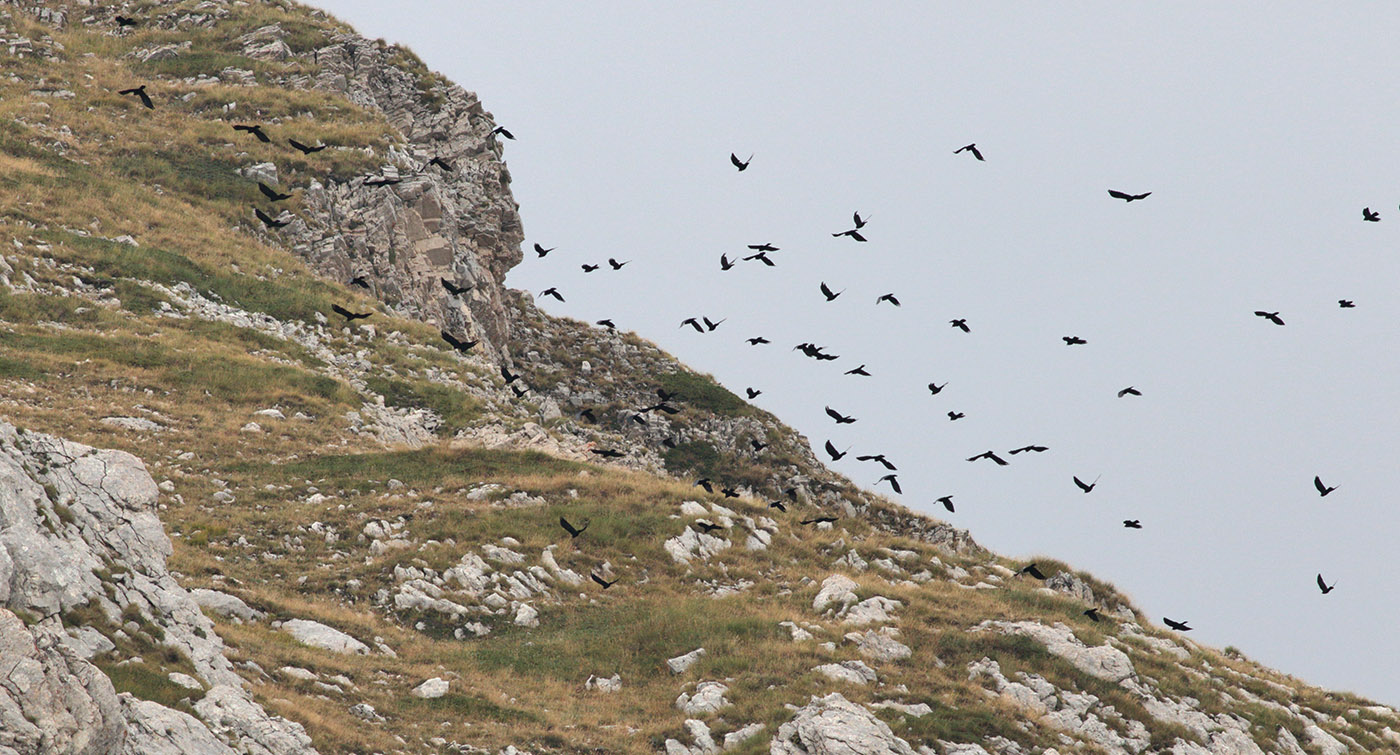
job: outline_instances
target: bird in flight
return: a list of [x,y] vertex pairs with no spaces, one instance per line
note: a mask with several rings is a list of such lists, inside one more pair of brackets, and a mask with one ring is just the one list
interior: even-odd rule
[[1254,311],[1255,315],[1266,319],[1275,324],[1281,326],[1286,325],[1280,317],[1278,312]]
[[729,260],[726,254],[722,254],[720,261],[721,271],[727,271],[731,269],[735,266],[735,263]]
[[440,278],[440,283],[448,293],[454,296],[459,296],[469,292],[474,288],[474,284],[468,284],[464,286],[457,286],[450,281],[444,278]]
[[747,245],[750,250],[761,252],[768,252],[777,251],[780,249],[770,243],[763,243],[765,244]]
[[888,481],[890,484],[894,492],[898,494],[902,494],[902,490],[897,479],[897,475],[893,474],[888,474],[879,478],[876,482],[877,486],[881,482]]
[[1098,478],[1092,483],[1085,483],[1076,476],[1074,476],[1073,479],[1074,483],[1086,494],[1092,491],[1097,486]]
[[829,303],[844,293],[844,289],[840,292],[833,292],[824,282],[820,282],[820,288],[821,292]]
[[1017,575],[1028,575],[1038,580],[1045,580],[1046,576],[1038,568],[1037,564],[1034,561],[1018,571]]
[[1373,211],[1368,207],[1363,208],[1363,220],[1369,222],[1379,222],[1380,218],[1378,213]]
[[757,337],[746,339],[749,344],[752,345],[768,344],[771,343],[768,339],[761,337]]
[[1141,392],[1133,386],[1129,386],[1117,392],[1117,397],[1121,398],[1128,395],[1137,396],[1142,396]]
[[957,154],[966,151],[970,152],[978,161],[986,161],[978,148],[977,149],[975,142],[955,150],[954,154]]
[[876,301],[877,305],[881,302],[888,301],[897,307],[901,306],[900,302],[893,293],[886,293],[886,294],[879,296]]
[[748,399],[751,400],[757,397],[762,394],[763,391],[749,387],[745,389]]
[[559,525],[570,534],[571,539],[575,539],[585,531],[589,527],[589,522],[585,522],[583,527],[579,528],[572,525],[563,517],[561,516],[559,520]]
[[937,499],[933,502],[943,505],[949,513],[954,513],[954,506],[952,502],[952,495],[948,495]]
[[1142,524],[1141,526],[1140,520],[1133,519],[1131,520],[1123,520],[1123,525],[1125,528],[1138,529],[1142,529]]
[[965,319],[954,319],[949,321],[951,326],[961,330],[966,333],[970,333],[970,329]]
[[258,208],[254,207],[256,217],[266,226],[270,228],[279,228],[288,225],[290,221],[279,221],[268,215]]
[[1040,453],[1048,450],[1048,447],[1037,445],[1028,445],[1009,451],[1012,456],[1013,455],[1025,452],[1033,452]]
[[863,219],[858,211],[853,212],[853,221],[855,229],[860,229],[864,227],[868,221],[868,217]]
[[707,492],[712,493],[714,492],[712,483],[709,478],[701,478],[694,483],[695,486],[701,487]]
[[603,458],[620,458],[625,455],[623,452],[611,449],[591,449],[591,452]]
[[743,257],[743,260],[748,261],[761,261],[765,266],[774,267],[775,263],[767,256],[766,252],[760,251],[752,255]]
[[557,248],[543,248],[541,244],[535,243],[533,246],[538,258],[543,258],[550,252]]
[[590,273],[600,269],[600,265],[590,265],[585,263],[581,265],[581,268],[584,273]]
[[[518,399],[522,399],[528,394],[530,390],[528,386],[523,388],[512,385],[510,387],[512,392]],[[621,453],[613,451],[595,451],[593,452],[605,457],[612,456],[621,456]]]
[[1355,306],[1354,301],[1342,299],[1338,301],[1340,308],[1354,308]]
[[367,289],[367,290],[371,288],[369,281],[365,275],[358,275],[349,282],[349,285],[356,286]]
[[1089,608],[1081,614],[1096,622],[1100,622],[1099,608]]
[[1152,194],[1149,192],[1135,195],[1115,190],[1108,190],[1109,195],[1114,198],[1121,199],[1126,202],[1130,202],[1144,199]]
[[958,412],[952,411],[948,411],[948,417],[950,421],[955,421],[965,417],[965,413]]
[[610,257],[608,261],[609,266],[615,271],[620,270],[627,264],[631,261],[624,261],[620,262]]
[[883,453],[879,454],[856,456],[858,461],[875,461],[879,463],[887,469],[892,471],[896,471],[897,467],[887,459],[885,455]]
[[1010,464],[991,450],[978,454],[968,458],[967,461],[972,462],[982,459],[988,459],[1000,466],[1006,466]]
[[704,333],[705,331],[695,317],[684,319],[679,327],[684,327],[688,325],[692,326],[697,332]]
[[601,586],[605,590],[615,584],[619,580],[606,581],[595,573],[590,572],[590,579]]
[[837,424],[848,424],[856,422],[856,418],[844,415],[843,415],[835,410],[826,405],[825,411],[828,416],[835,420]]
[[560,302],[564,302],[565,300],[555,287],[551,287],[541,292],[540,296],[551,296],[555,298]]
[[865,365],[863,364],[858,367],[847,371],[843,374],[850,375],[870,376],[872,374],[865,370]]
[[580,419],[585,419],[591,423],[597,423],[597,418],[591,408],[585,408],[579,415]]
[[429,161],[429,165],[434,165],[449,173],[454,171],[453,166],[448,162],[439,156],[435,156]]
[[288,139],[289,144],[304,155],[307,155],[327,149],[328,145],[322,144],[313,147],[302,143],[294,139]]
[[1321,497],[1325,497],[1338,488],[1334,486],[1327,486],[1321,481],[1320,476],[1315,476],[1314,480],[1314,484]]
[[829,439],[825,443],[825,449],[833,461],[838,461],[840,460],[849,453],[849,448],[845,451],[838,451],[834,445]]
[[769,446],[769,444],[764,442],[759,441],[756,439],[750,439],[750,443],[755,453],[762,451],[765,448]]
[[364,319],[371,316],[374,312],[358,313],[353,312],[335,303],[332,307],[333,312],[342,316],[348,322],[358,319]]
[[258,124],[249,125],[245,124],[236,124],[231,127],[236,131],[245,132],[255,137],[261,142],[266,143],[270,143],[270,138],[262,130],[262,126]]
[[146,91],[146,85],[142,85],[138,87],[118,91],[118,95],[133,95],[137,96],[145,107],[149,109],[154,109],[153,103]]
[[747,169],[753,157],[752,154],[748,160],[742,161],[740,160],[735,153],[731,153],[730,159],[732,164],[741,172]]
[[291,198],[291,194],[281,193],[262,182],[258,183],[261,193],[270,201],[275,202]]
[[1163,620],[1167,625],[1171,629],[1184,632],[1193,630],[1188,626],[1186,621],[1175,621],[1169,618],[1164,617]]
[[800,524],[805,525],[813,524],[830,523],[837,521],[837,517],[825,516],[800,521]]
[[1077,336],[1066,336],[1062,338],[1066,345],[1072,346],[1073,345],[1083,345],[1088,342]]
[[864,242],[868,240],[856,229],[851,229],[846,231],[830,234],[834,237],[839,237],[846,236],[851,238],[858,242]]
[[455,350],[465,354],[478,344],[478,341],[473,340],[469,341],[464,341],[457,338],[445,330],[441,330],[440,334],[443,340],[451,346]]
[[1336,582],[1329,586],[1326,584],[1321,574],[1319,573],[1316,578],[1316,582],[1323,595],[1330,593],[1334,588],[1335,590]]
[[927,386],[927,387],[931,395],[937,395],[945,388],[948,383],[946,382],[942,385],[937,385],[931,381]]
[[137,21],[133,19],[119,15],[114,18],[119,27],[133,27],[137,25]]
[[499,371],[506,384],[509,384],[521,378],[521,375],[511,372],[507,366],[503,364],[500,367]]
[[615,330],[616,326],[614,322],[610,319],[606,318],[595,322],[595,324],[606,328],[610,330]]
[[718,321],[710,321],[707,316],[701,318],[708,332],[712,332],[722,323],[728,319],[724,318]]
[[786,512],[786,506],[780,501],[775,500],[768,502],[768,508],[775,508],[782,512]]
[[515,140],[514,135],[504,127],[500,126],[496,126],[490,133],[491,136],[498,135],[510,140]]

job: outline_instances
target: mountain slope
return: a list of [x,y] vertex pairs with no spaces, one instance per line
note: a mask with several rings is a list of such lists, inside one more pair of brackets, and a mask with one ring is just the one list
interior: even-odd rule
[[[58,574],[60,557],[22,558],[33,538],[0,539],[4,638],[28,639],[41,665],[62,662],[93,689],[91,705],[6,687],[24,715],[0,721],[64,720],[62,740],[6,734],[0,745],[22,752],[155,751],[155,720],[209,751],[434,752],[859,752],[1395,752],[1396,712],[1346,694],[1330,693],[1156,627],[1110,585],[1042,558],[1043,582],[976,545],[966,533],[868,494],[819,464],[803,437],[638,337],[548,317],[502,283],[524,239],[492,120],[474,96],[432,74],[407,51],[363,38],[323,14],[292,4],[186,0],[109,5],[15,2],[7,9],[0,149],[7,175],[0,218],[0,408],[2,451],[31,495],[16,497],[4,524],[107,557]],[[124,460],[147,536],[125,550],[111,547],[83,512],[101,511],[67,468],[97,453],[49,464],[35,449],[62,446],[60,439],[134,454]],[[480,343],[464,356],[443,343],[439,330]],[[145,576],[169,588],[167,600],[130,587]],[[145,83],[155,109],[116,91]],[[273,204],[259,192],[258,179],[293,196]],[[282,218],[286,226],[268,229],[249,205]],[[263,123],[267,144],[231,126]],[[152,512],[171,538],[167,563]],[[332,306],[373,315],[348,323]],[[287,140],[327,149],[304,155]],[[472,290],[450,295],[440,278]],[[661,411],[657,389],[677,394]]]

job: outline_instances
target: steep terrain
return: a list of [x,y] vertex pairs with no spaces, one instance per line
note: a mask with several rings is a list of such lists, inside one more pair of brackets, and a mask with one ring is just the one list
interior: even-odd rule
[[[1045,557],[1042,582],[948,526],[868,494],[819,464],[804,437],[636,336],[549,317],[502,283],[524,240],[493,120],[473,95],[431,73],[407,51],[363,38],[323,14],[291,3],[193,0],[107,4],[13,0],[0,8],[0,162],[7,178],[0,197],[0,752],[251,752],[1072,753],[1382,753],[1400,751],[1400,714],[1351,695],[1328,692],[1159,628],[1111,586]],[[445,344],[439,331],[479,343],[464,355]],[[155,109],[116,92],[144,83]],[[274,204],[260,194],[258,180],[293,196]],[[254,218],[251,205],[288,222],[275,230]],[[231,128],[261,122],[270,142]],[[373,316],[348,323],[332,305]],[[327,149],[303,154],[288,139]]]

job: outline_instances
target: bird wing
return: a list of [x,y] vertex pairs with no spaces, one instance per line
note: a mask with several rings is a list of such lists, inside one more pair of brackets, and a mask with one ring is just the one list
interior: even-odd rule
[[967,147],[972,153],[976,159],[980,161],[984,161],[984,157],[978,148],[974,144]]
[[831,418],[839,420],[843,418],[841,414],[828,406],[825,407],[825,411]]
[[743,164],[739,159],[735,153],[731,153],[731,162],[735,167],[739,168],[743,168]]
[[1008,462],[998,456],[994,453],[988,451],[988,458],[989,458],[996,463],[1003,466],[1008,465]]
[[1073,480],[1078,487],[1087,492],[1088,486],[1076,476],[1074,476]]
[[829,455],[835,459],[839,457],[840,455],[830,440],[825,441],[825,449]]
[[1314,481],[1315,486],[1319,493],[1325,494],[1327,491],[1324,483],[1320,480],[1320,476],[1315,476]]
[[1127,200],[1132,198],[1131,196],[1123,192],[1115,190],[1108,190],[1109,195],[1114,198],[1123,199]]
[[1327,586],[1321,574],[1319,573],[1316,578],[1316,581],[1320,589],[1325,592],[1327,591]]

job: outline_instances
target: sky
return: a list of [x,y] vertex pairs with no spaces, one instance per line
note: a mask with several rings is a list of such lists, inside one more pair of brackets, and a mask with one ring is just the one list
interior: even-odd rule
[[[389,15],[378,0],[316,0],[365,35],[408,45],[431,67],[473,92],[518,139],[504,145],[528,242],[558,249],[543,260],[529,252],[506,283],[535,293],[556,286],[567,301],[539,300],[546,312],[591,321],[609,317],[721,381],[805,434],[821,458],[824,440],[857,452],[832,466],[858,483],[969,530],[980,543],[1010,557],[1054,556],[1114,584],[1151,617],[1189,621],[1192,639],[1226,647],[1313,683],[1400,705],[1400,655],[1392,649],[1400,614],[1391,557],[1400,520],[1394,493],[1400,489],[1400,252],[1400,67],[1392,66],[1400,5],[1274,2],[895,4],[401,1]],[[902,496],[874,483],[884,471],[853,456],[880,451],[898,465]],[[721,272],[719,261],[769,241],[775,268],[748,261]],[[842,358],[818,364],[791,347],[813,341]],[[868,220],[865,243],[830,235],[850,228],[855,210]],[[703,336],[678,323],[702,315],[727,321]],[[989,449],[1010,460],[1008,467],[965,458]],[[622,270],[580,271],[611,257],[631,262]],[[839,427],[822,411],[828,405],[859,420]],[[1130,204],[1109,197],[1109,188],[1152,196]],[[1314,474],[1339,489],[1322,499],[1312,485]],[[1319,571],[1338,588],[1324,597],[1313,582]],[[1028,443],[1048,446],[1046,453],[1005,454]],[[975,141],[986,162],[953,150]],[[742,174],[729,163],[730,152],[753,161]],[[1380,212],[1380,223],[1363,222],[1362,207]],[[1253,314],[1279,311],[1282,328]],[[932,502],[953,494],[954,514]],[[843,294],[827,303],[819,283]],[[1082,494],[1072,477],[1099,484]],[[864,363],[871,377],[842,374]],[[893,292],[901,307],[875,302]]]

